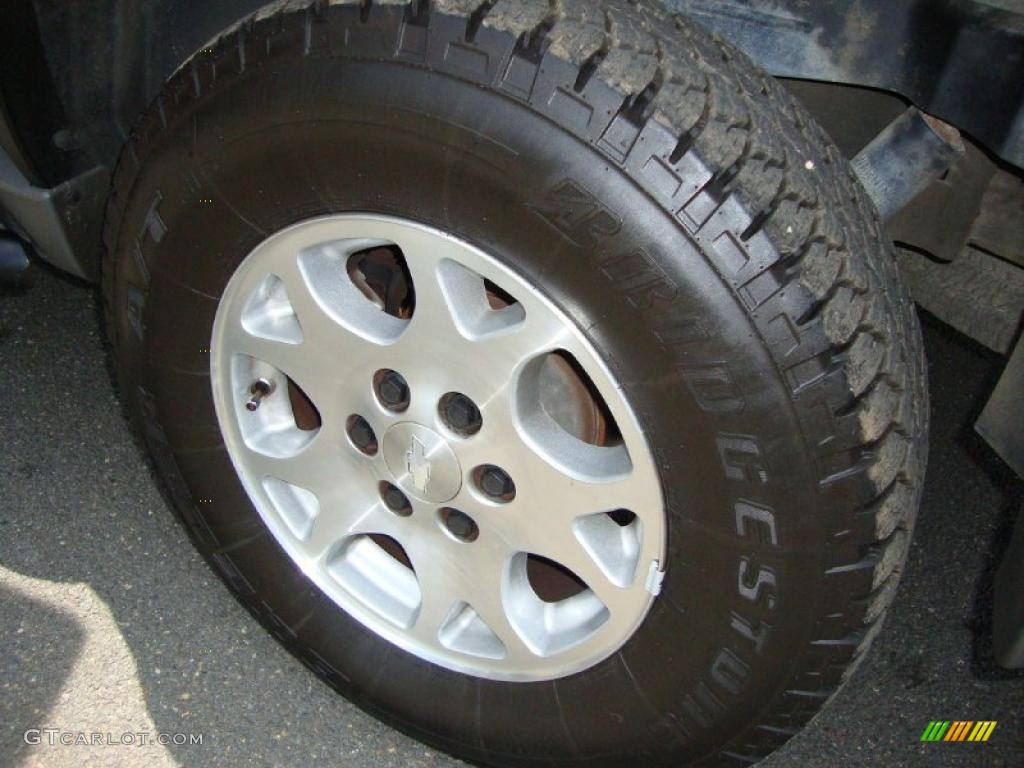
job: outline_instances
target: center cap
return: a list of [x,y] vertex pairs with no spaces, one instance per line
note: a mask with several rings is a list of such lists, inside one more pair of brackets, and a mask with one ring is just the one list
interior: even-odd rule
[[445,439],[435,431],[414,422],[402,422],[392,426],[384,434],[382,442],[383,457],[397,484],[406,492],[425,501],[436,503],[447,502],[458,493],[462,482],[462,472],[457,458]]

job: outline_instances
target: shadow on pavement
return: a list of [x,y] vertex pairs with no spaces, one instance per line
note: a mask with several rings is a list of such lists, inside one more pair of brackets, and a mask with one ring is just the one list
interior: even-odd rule
[[0,603],[4,620],[0,625],[0,645],[3,649],[3,674],[0,678],[0,719],[4,724],[4,730],[17,736],[17,741],[8,745],[3,751],[16,762],[23,756],[28,747],[21,737],[27,730],[40,727],[55,704],[69,676],[83,643],[83,632],[76,620],[62,611],[0,583]]

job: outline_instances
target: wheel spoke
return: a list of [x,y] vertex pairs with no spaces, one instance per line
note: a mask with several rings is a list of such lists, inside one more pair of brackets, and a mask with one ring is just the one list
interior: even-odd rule
[[521,662],[531,653],[512,625],[503,605],[503,590],[507,588],[506,573],[511,553],[498,542],[475,542],[471,545],[448,541],[446,546],[425,544],[426,538],[409,543],[407,549],[419,579],[422,602],[413,630],[424,642],[439,643],[439,635],[453,617],[453,611],[467,604],[502,645],[502,658],[508,663]]
[[[497,464],[507,471],[515,482],[516,496],[511,502],[501,507],[500,513],[481,507],[479,514],[490,514],[491,526],[516,550],[547,558],[567,568],[588,585],[610,612],[629,603],[631,598],[623,593],[625,586],[634,586],[636,579],[626,575],[638,568],[635,546],[610,518],[605,523],[605,529],[599,528],[622,552],[606,552],[607,559],[601,564],[584,544],[584,540],[597,550],[601,541],[589,541],[593,527],[583,527],[578,535],[573,524],[585,517],[613,511],[647,512],[651,497],[644,482],[631,469],[618,475],[615,462],[609,464],[616,471],[608,476],[581,478],[554,464],[501,421],[502,407],[484,409],[484,423],[498,434],[506,436],[504,440],[482,441],[462,454],[472,462]],[[471,509],[478,503],[467,490],[459,501]],[[621,534],[621,543],[615,539]]]
[[525,643],[512,624],[502,596],[502,585],[498,580],[499,573],[495,567],[495,578],[481,580],[476,589],[476,601],[471,603],[486,626],[498,637],[505,649],[504,662],[510,665],[519,665],[528,664],[536,656]]
[[[278,341],[246,335],[239,338],[233,346],[236,353],[252,359],[253,380],[258,377],[259,364],[269,365],[283,374],[281,385],[287,386],[286,376],[296,382],[314,403],[330,403],[337,388],[338,372],[330,367],[325,360],[316,355],[312,355],[301,345],[286,344]],[[238,380],[239,395],[245,399],[247,386],[250,382]],[[285,391],[279,387],[279,391]]]
[[613,615],[623,608],[627,609],[632,598],[626,590],[610,581],[608,575],[570,530],[558,532],[537,545],[532,553],[546,558],[569,570],[587,586]]
[[529,360],[564,343],[569,333],[565,326],[542,312],[530,313],[519,304],[496,310],[488,304],[485,279],[457,265],[451,257],[455,249],[442,247],[420,237],[412,237],[403,244],[416,292],[416,312],[392,351],[410,364],[440,370],[457,370],[471,363],[474,370],[485,374],[474,378],[469,395],[482,404],[504,394],[517,371]]
[[307,351],[313,350],[328,358],[338,356],[327,354],[328,350],[343,351],[354,351],[372,343],[367,339],[348,329],[338,321],[347,307],[340,298],[336,300],[340,307],[330,304],[335,295],[327,290],[327,286],[347,287],[345,298],[357,307],[373,310],[364,297],[348,295],[355,292],[343,270],[343,259],[334,259],[325,266],[322,262],[306,260],[317,268],[302,269],[296,256],[277,260],[272,274],[280,280],[302,331],[302,342]]
[[[278,368],[294,380],[316,401],[319,394],[328,402],[340,383],[371,366],[375,355],[380,351],[381,345],[341,324],[325,310],[325,306],[314,297],[309,280],[334,281],[349,280],[345,275],[322,275],[314,270],[308,277],[301,272],[295,258],[279,260],[270,274],[281,282],[301,330],[300,340],[290,342],[260,334],[258,329],[246,328],[241,321],[243,304],[234,313],[234,324],[225,342],[234,352],[244,354]],[[257,290],[259,275],[248,282],[247,289],[250,293]],[[365,297],[357,296],[358,302],[375,311]]]
[[334,451],[328,444],[331,435],[322,433],[312,438],[307,444],[297,449],[294,453],[274,455],[261,450],[246,447],[245,460],[251,476],[260,481],[265,478],[272,477],[306,489],[318,495],[323,491],[324,479],[336,473],[348,471],[353,467],[340,452]]
[[350,501],[346,506],[323,506],[305,548],[315,560],[323,560],[346,538],[359,534],[381,534],[397,539],[401,532],[398,522],[390,512],[377,500]]
[[452,578],[453,574],[434,558],[425,559],[411,555],[420,587],[421,595],[421,603],[412,632],[424,643],[434,645],[439,642],[438,636],[445,622],[452,610],[461,600],[461,583]]
[[320,557],[339,541],[349,535],[359,533],[381,533],[391,535],[395,533],[395,516],[383,506],[375,495],[368,493],[359,493],[357,489],[331,482],[330,477],[364,477],[363,487],[372,488],[375,471],[372,465],[360,457],[337,451],[330,445],[333,432],[319,434],[304,448],[294,455],[281,457],[273,456],[251,449],[246,449],[246,460],[253,477],[262,485],[268,480],[275,480],[311,493],[317,500],[317,513],[310,530],[302,545],[305,552],[315,559]]
[[527,467],[530,479],[522,493],[522,506],[537,508],[537,504],[543,504],[547,514],[560,521],[572,521],[581,515],[618,509],[630,509],[642,501],[643,487],[631,473],[621,476],[606,478],[579,479],[550,464],[541,457],[533,453],[533,460]]
[[[553,521],[570,522],[578,516],[590,513],[631,507],[649,496],[642,478],[612,457],[606,462],[610,467],[609,474],[587,476],[571,471],[571,461],[568,467],[554,464],[514,427],[504,403],[496,400],[481,407],[483,422],[480,441],[462,447],[460,454],[468,465],[494,464],[500,466],[510,474],[516,485],[516,498],[512,504],[525,515],[539,517],[527,521],[534,531],[543,530]],[[595,451],[607,450],[590,446],[576,446],[580,450],[591,449]]]

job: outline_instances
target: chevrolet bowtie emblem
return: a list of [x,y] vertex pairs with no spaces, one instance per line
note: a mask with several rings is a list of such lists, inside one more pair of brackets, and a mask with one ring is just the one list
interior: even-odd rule
[[409,450],[405,452],[406,468],[412,479],[413,485],[421,492],[425,490],[430,478],[431,464],[426,456],[424,444],[417,437],[412,436]]

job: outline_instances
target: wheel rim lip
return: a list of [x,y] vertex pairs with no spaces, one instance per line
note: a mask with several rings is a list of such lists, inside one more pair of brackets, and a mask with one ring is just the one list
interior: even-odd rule
[[[521,682],[556,679],[587,669],[610,657],[630,639],[646,617],[658,592],[650,590],[627,628],[600,648],[589,648],[566,664],[550,663],[552,656],[541,657],[538,669],[497,669],[478,658],[432,648],[422,648],[419,641],[387,621],[383,621],[331,580],[326,578],[319,564],[312,562],[292,546],[289,533],[266,499],[266,494],[241,460],[244,440],[237,423],[238,413],[233,404],[227,372],[234,353],[225,345],[225,306],[238,300],[236,295],[254,271],[268,271],[263,267],[256,267],[261,255],[304,232],[331,231],[330,237],[310,237],[312,243],[361,235],[343,233],[352,226],[396,227],[430,235],[465,253],[478,273],[500,284],[511,281],[519,292],[527,292],[531,302],[542,306],[563,323],[576,345],[588,353],[587,365],[599,368],[605,381],[612,382],[619,398],[616,420],[626,422],[631,433],[640,438],[629,449],[634,467],[643,466],[656,496],[655,511],[647,517],[660,522],[645,530],[646,556],[638,562],[635,582],[647,582],[648,566],[664,569],[667,534],[663,496],[652,453],[639,421],[606,363],[574,321],[534,285],[503,262],[454,235],[412,220],[376,214],[347,213],[312,218],[298,222],[267,237],[242,260],[227,284],[219,302],[211,340],[211,382],[218,421],[233,466],[257,512],[285,553],[333,602],[369,630],[418,657],[457,672],[499,681]],[[425,425],[411,422],[420,427],[445,433],[439,424]],[[569,648],[592,645],[593,636]],[[444,501],[430,501],[439,508],[459,494]],[[397,481],[391,480],[408,495],[408,489]],[[512,415],[517,429],[521,429],[517,414]]]

